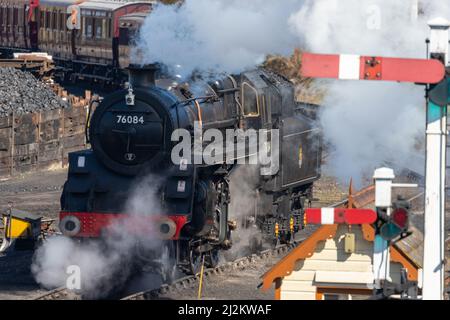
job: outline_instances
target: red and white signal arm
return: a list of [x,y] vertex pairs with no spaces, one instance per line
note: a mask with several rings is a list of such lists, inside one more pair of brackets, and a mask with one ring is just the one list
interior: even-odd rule
[[337,55],[302,53],[302,63],[301,74],[303,77],[316,78],[330,78],[346,80],[373,80],[384,81],[405,82],[425,84],[433,84],[441,82],[445,76],[445,66],[439,61],[435,59],[417,59],[395,58],[364,56],[343,54]]
[[352,225],[367,224],[371,224],[376,222],[377,218],[377,214],[374,210],[368,209],[357,209],[335,208],[309,208],[305,210],[305,224],[319,224],[323,225],[342,224]]

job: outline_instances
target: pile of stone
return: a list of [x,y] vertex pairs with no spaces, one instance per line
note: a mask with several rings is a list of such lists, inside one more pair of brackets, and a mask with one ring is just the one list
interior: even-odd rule
[[11,68],[0,68],[0,117],[9,115],[14,112],[16,115],[20,115],[28,113],[37,112],[41,110],[49,110],[68,107],[68,103],[56,95],[47,85],[35,78],[32,74]]

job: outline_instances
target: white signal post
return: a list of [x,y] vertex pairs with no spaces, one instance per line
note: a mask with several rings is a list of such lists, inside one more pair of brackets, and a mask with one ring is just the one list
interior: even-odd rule
[[[389,168],[380,168],[375,171],[373,178],[375,183],[375,207],[386,211],[387,217],[391,216],[392,204],[392,188],[417,188],[418,184],[392,183],[395,178],[394,170]],[[380,234],[376,234],[374,244],[373,264],[374,286],[377,289],[383,289],[383,281],[388,281],[392,282],[390,275],[390,253],[389,248],[390,244],[388,240],[383,239]]]
[[[376,289],[382,289],[383,287],[382,281],[386,280],[391,282],[390,273],[390,262],[389,243],[380,236],[382,235],[376,234],[374,242],[373,267],[374,279],[374,285]],[[386,210],[388,216],[390,215],[392,200],[392,183],[395,177],[393,170],[388,168],[380,168],[375,171],[373,178],[375,182],[375,207]]]
[[[450,21],[443,18],[438,18],[428,22],[431,29],[430,44],[431,59],[409,59],[361,56],[359,66],[357,62],[358,57],[351,55],[337,55],[304,53],[302,57],[302,73],[303,77],[354,80],[389,81],[435,85],[427,100],[426,140],[425,197],[425,207],[424,240],[423,285],[422,298],[426,300],[442,300],[444,296],[445,231],[444,227],[445,215],[445,189],[447,134],[447,117],[448,99],[445,95],[448,85],[444,65],[449,66],[449,37]],[[380,271],[376,278],[380,280],[389,278],[389,273]],[[380,242],[376,249],[381,253],[385,253],[384,243]],[[375,258],[374,263],[380,264]],[[391,187],[397,186],[391,183]],[[385,208],[390,210],[390,206]]]
[[[426,178],[424,228],[423,287],[422,296],[423,300],[444,300],[444,272],[445,250],[444,252],[445,238],[444,220],[445,218],[445,180],[446,166],[447,120],[447,107],[438,107],[429,101],[427,108],[426,143]],[[431,29],[430,44],[430,50],[431,54],[442,54],[445,58],[445,63],[448,67],[449,49],[449,34],[450,22],[442,18],[438,18],[428,22]]]

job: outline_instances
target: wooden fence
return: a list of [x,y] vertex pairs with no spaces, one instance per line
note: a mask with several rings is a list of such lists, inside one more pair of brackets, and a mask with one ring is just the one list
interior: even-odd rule
[[[86,97],[82,98],[65,95],[70,107],[63,109],[48,110],[22,115],[12,114],[6,117],[0,117],[0,178],[5,178],[28,172],[56,168],[61,168],[67,165],[68,153],[86,148],[85,133],[85,128],[87,117],[87,110],[90,100],[90,93],[87,92]],[[60,88],[54,88],[56,92]]]

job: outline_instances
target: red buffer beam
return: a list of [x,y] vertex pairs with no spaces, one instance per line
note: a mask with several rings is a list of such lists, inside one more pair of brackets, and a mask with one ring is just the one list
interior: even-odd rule
[[445,76],[445,67],[441,62],[435,59],[415,59],[393,58],[352,55],[332,55],[304,53],[302,56],[302,65],[301,74],[303,77],[318,78],[330,78],[348,80],[373,80],[384,81],[405,82],[425,84],[433,84],[441,82]]
[[330,224],[346,224],[350,225],[363,224],[372,224],[376,222],[377,218],[377,214],[374,210],[368,209],[356,209],[334,208],[309,208],[305,210],[305,224],[319,224],[323,225]]

